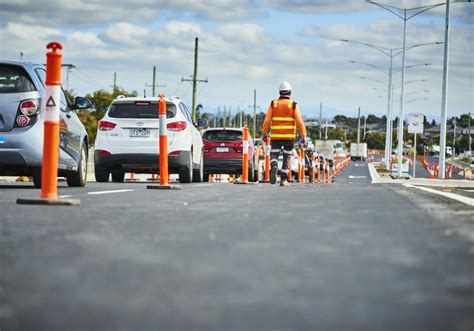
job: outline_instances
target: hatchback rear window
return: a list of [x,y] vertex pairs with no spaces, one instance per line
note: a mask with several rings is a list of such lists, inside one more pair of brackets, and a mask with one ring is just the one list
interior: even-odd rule
[[18,93],[34,91],[36,90],[30,78],[24,69],[18,66],[8,65],[0,65],[0,93]]
[[203,139],[205,139],[211,141],[231,141],[242,140],[243,136],[241,131],[231,130],[210,130],[212,131],[208,131],[203,134]]
[[[116,103],[111,105],[109,111],[108,116],[112,118],[131,118],[135,119],[142,118],[140,119],[149,118],[159,118],[158,111],[158,103],[138,102],[133,103]],[[167,118],[171,118],[175,117],[176,113],[176,106],[172,103],[167,103]]]

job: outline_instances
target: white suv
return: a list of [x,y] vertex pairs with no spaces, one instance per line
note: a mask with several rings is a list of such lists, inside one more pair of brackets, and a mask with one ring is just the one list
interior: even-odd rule
[[[123,182],[126,172],[145,173],[159,173],[159,129],[158,98],[135,98],[119,96],[112,102],[103,119],[99,122],[94,155],[96,182],[107,182],[111,173],[113,182]],[[199,119],[197,125],[193,121],[191,115],[183,101],[177,97],[165,98],[167,106],[167,123],[169,174],[179,174],[180,183],[203,182],[203,144],[199,128],[207,127],[207,120]]]

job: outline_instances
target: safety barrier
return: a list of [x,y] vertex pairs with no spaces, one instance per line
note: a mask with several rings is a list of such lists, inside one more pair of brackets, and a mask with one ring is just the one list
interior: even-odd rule
[[249,134],[249,130],[247,126],[246,125],[243,129],[243,140],[242,161],[242,173],[241,180],[238,180],[234,181],[234,184],[257,184],[254,182],[249,182],[248,178],[249,172],[249,156],[250,144],[249,140],[250,138]]
[[313,151],[311,154],[311,164],[310,177],[309,181],[310,183],[314,183],[315,175],[315,155]]
[[159,169],[160,185],[148,185],[146,189],[168,189],[179,190],[181,186],[173,185],[169,185],[168,160],[168,142],[167,138],[166,115],[166,103],[164,94],[160,92],[158,105],[159,121]]
[[270,182],[270,157],[271,145],[270,138],[267,137],[265,141],[265,165],[264,182]]
[[17,204],[33,204],[56,205],[79,205],[81,201],[74,199],[59,199],[57,192],[57,181],[59,156],[60,108],[61,80],[62,46],[59,42],[49,42],[46,47],[49,51],[46,55],[46,75],[45,88],[43,98],[44,130],[42,162],[41,179],[41,188],[40,199],[17,199]]

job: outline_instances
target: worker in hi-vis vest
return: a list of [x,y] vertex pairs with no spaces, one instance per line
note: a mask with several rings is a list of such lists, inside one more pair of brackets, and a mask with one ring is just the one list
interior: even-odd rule
[[[294,142],[296,138],[296,127],[298,127],[299,134],[302,138],[304,147],[306,144],[306,129],[297,103],[291,99],[291,85],[285,81],[280,84],[279,91],[281,97],[272,101],[268,109],[267,114],[262,129],[262,136],[265,142],[267,135],[271,137],[271,158],[270,183],[275,184],[278,171],[278,158],[283,148],[283,159],[282,168],[280,172],[281,186],[288,186],[288,174],[291,169],[291,161],[292,151],[294,147]],[[268,132],[271,127],[271,133]]]

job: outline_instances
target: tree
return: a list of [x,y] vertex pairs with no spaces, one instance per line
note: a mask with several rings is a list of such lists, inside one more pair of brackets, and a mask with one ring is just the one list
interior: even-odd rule
[[334,140],[338,140],[345,141],[345,133],[343,129],[341,128],[328,128],[328,139]]
[[370,149],[383,150],[385,147],[385,133],[384,133],[377,131],[372,131],[367,134],[366,140],[367,144],[367,148]]

